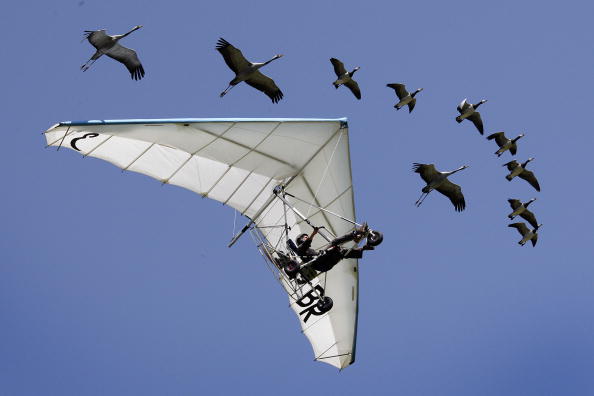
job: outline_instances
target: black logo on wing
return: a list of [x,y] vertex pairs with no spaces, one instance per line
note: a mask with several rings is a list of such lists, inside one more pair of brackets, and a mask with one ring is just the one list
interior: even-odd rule
[[78,151],[80,151],[80,149],[76,146],[76,142],[79,140],[85,139],[88,138],[93,138],[99,136],[99,134],[97,133],[87,133],[80,137],[72,139],[70,143],[72,148]]
[[[296,301],[297,305],[305,309],[298,313],[302,318],[305,324],[312,315],[317,316],[323,315],[326,311],[320,310],[315,303],[319,300],[314,290],[310,290],[309,292],[303,295],[300,299]],[[317,285],[316,284],[315,288],[320,295],[324,297],[325,291],[321,286]]]

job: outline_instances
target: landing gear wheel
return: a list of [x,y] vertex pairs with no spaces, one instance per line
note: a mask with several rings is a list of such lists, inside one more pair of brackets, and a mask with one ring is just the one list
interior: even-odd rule
[[325,296],[318,300],[317,304],[316,302],[316,307],[323,313],[327,312],[331,310],[333,306],[333,300],[329,297]]
[[366,244],[370,246],[376,246],[382,243],[383,239],[383,234],[380,232],[375,230],[370,232],[367,238]]

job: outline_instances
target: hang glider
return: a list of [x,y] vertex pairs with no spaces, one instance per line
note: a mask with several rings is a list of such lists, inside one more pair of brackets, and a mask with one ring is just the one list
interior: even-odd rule
[[[75,150],[83,155],[103,159],[123,169],[148,175],[164,183],[183,187],[229,206],[248,218],[249,222],[232,241],[230,246],[245,232],[250,231],[260,251],[289,296],[290,305],[299,318],[302,330],[312,345],[315,359],[342,369],[354,362],[358,305],[358,260],[350,258],[342,259],[326,271],[312,270],[311,264],[299,259],[287,243],[303,233],[310,233],[313,225],[321,228],[320,237],[314,238],[312,248],[323,250],[333,238],[352,233],[356,225],[351,171],[347,119],[163,119],[68,121],[54,125],[45,132],[47,145]],[[284,255],[300,265],[290,277],[279,260]],[[381,234],[369,229],[361,236],[376,244],[381,243]],[[347,241],[345,249],[354,249],[359,237]],[[330,309],[319,304],[328,295],[332,301]]]

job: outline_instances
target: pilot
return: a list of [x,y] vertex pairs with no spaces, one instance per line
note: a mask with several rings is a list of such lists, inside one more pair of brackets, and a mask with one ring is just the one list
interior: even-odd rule
[[319,231],[320,227],[315,227],[311,235],[305,234],[299,235],[296,239],[296,252],[301,258],[305,262],[313,260],[310,266],[320,272],[325,272],[331,269],[344,258],[363,258],[363,250],[374,250],[374,247],[367,245],[361,247],[354,247],[349,249],[343,248],[339,245],[346,242],[353,241],[358,242],[366,235],[367,225],[363,223],[363,226],[341,237],[336,238],[330,242],[330,247],[317,251],[311,248],[313,238]]

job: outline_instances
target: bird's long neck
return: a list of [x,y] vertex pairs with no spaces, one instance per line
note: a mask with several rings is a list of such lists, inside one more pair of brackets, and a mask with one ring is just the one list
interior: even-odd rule
[[356,67],[349,73],[348,73],[351,78],[357,70],[358,71],[360,68],[360,67]]
[[413,94],[412,92],[411,97],[413,97],[418,93],[423,90],[422,89],[421,87],[420,89],[417,89]]
[[523,168],[526,168],[527,164],[533,160],[534,159],[530,158],[528,160],[521,164],[522,169]]
[[447,172],[443,172],[447,175],[445,176],[449,176],[455,173],[464,169],[466,169],[466,166],[463,166],[459,168],[452,171]]
[[473,105],[474,109],[478,108],[478,107],[486,101],[482,100],[476,104]]
[[141,27],[136,26],[128,32],[124,34],[120,35],[116,35],[114,36],[116,40],[119,40],[127,36],[133,32],[139,29]]
[[536,198],[533,198],[531,199],[527,202],[524,204],[524,206],[526,209],[530,204],[536,200]]
[[512,142],[514,142],[514,143],[525,135],[521,134],[519,135],[513,139],[512,138]]
[[260,67],[266,65],[275,60],[279,58],[280,58],[280,56],[276,55],[269,60],[263,63],[262,63]]

